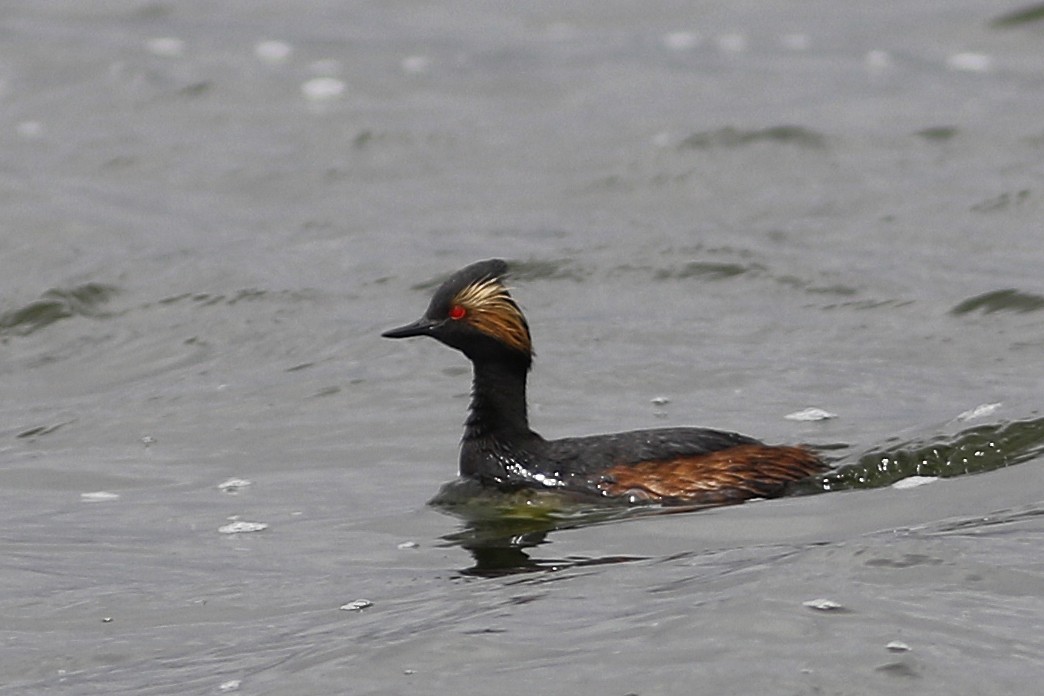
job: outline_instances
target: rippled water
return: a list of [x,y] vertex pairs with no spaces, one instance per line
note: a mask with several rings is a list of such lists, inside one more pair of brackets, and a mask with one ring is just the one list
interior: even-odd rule
[[[1003,16],[994,3],[730,3],[436,3],[68,3],[13,3],[0,18],[1,202],[0,273],[0,692],[75,694],[693,693],[916,693],[1036,694],[1044,668],[1044,483],[1044,369],[1042,42],[1037,12]],[[453,475],[470,378],[464,358],[430,341],[384,342],[379,331],[416,318],[441,277],[466,263],[495,255],[512,260],[514,293],[529,316],[538,356],[531,382],[532,425],[549,437],[691,423],[822,447],[838,468],[791,498],[700,511],[579,509],[544,500],[475,497],[443,508],[425,505]],[[815,407],[834,418],[786,417]]]

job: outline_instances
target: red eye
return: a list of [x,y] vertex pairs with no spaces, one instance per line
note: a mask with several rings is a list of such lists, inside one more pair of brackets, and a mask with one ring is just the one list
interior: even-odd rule
[[466,311],[464,307],[460,305],[453,305],[450,310],[448,314],[449,318],[455,320],[459,320],[465,317]]

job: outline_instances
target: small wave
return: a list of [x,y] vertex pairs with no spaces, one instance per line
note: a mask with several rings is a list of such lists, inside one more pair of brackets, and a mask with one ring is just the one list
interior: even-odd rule
[[740,147],[759,142],[783,143],[811,149],[821,149],[826,147],[827,138],[821,133],[799,126],[782,125],[763,129],[742,129],[727,127],[694,133],[680,142],[678,146],[678,150]]
[[958,135],[959,131],[956,127],[948,126],[932,126],[917,131],[913,134],[927,141],[936,142],[947,142],[953,139]]
[[[155,303],[162,306],[179,304],[188,302],[200,307],[208,307],[216,305],[223,305],[232,306],[238,303],[266,300],[273,300],[295,302],[313,300],[316,296],[315,292],[307,290],[285,291],[273,291],[254,288],[245,288],[230,293],[188,292],[162,298]],[[142,308],[148,308],[152,304],[145,304]]]
[[989,24],[992,28],[1001,29],[1025,25],[1039,21],[1044,21],[1044,4],[1040,3],[1036,3],[1000,15],[992,19]]
[[698,278],[712,280],[720,280],[733,278],[741,275],[753,273],[757,274],[764,273],[767,269],[759,263],[744,264],[740,263],[720,262],[691,261],[678,268],[657,270],[655,280]]
[[1022,313],[1026,313],[1044,309],[1044,296],[1022,292],[1016,289],[1004,289],[989,292],[970,298],[958,304],[949,313],[958,316],[981,310],[985,314],[1001,311],[1010,311]]
[[802,484],[803,489],[830,491],[837,490],[885,487],[912,476],[945,478],[985,472],[1025,462],[1044,454],[1044,418],[1026,420],[980,426],[964,430],[952,436],[926,441],[911,441],[884,448],[878,448],[861,455],[855,463],[844,465],[833,471],[818,477],[808,484]]
[[38,299],[20,308],[0,313],[0,335],[28,335],[58,321],[76,316],[97,317],[108,316],[99,308],[120,291],[114,286],[96,283],[89,283],[67,289],[57,288],[49,290]]

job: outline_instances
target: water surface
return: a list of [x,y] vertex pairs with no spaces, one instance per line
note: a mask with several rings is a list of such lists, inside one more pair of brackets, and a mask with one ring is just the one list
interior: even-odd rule
[[[42,694],[615,693],[662,694],[779,692],[1036,694],[1044,668],[1044,526],[1040,444],[1044,372],[1042,37],[1033,18],[991,24],[1006,8],[978,1],[871,6],[861,3],[533,3],[507,8],[481,3],[104,3],[93,6],[50,0],[10,4],[0,22],[1,261],[0,283],[0,639],[0,692]],[[424,504],[453,474],[469,384],[464,358],[430,341],[381,341],[379,332],[419,316],[440,277],[467,263],[494,255],[514,262],[513,291],[529,316],[538,356],[530,386],[533,426],[548,437],[690,423],[739,431],[771,441],[823,445],[849,475],[829,493],[677,514],[481,523]],[[907,490],[889,485],[912,474],[947,477]],[[784,417],[812,406],[837,415],[818,422]],[[257,533],[220,533],[234,521],[268,525]]]

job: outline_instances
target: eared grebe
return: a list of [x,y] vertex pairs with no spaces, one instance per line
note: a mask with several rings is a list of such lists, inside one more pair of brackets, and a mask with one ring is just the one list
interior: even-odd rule
[[437,289],[424,316],[415,322],[383,333],[388,339],[428,335],[464,353],[472,362],[474,372],[472,398],[461,447],[460,475],[503,490],[532,488],[640,502],[715,504],[782,495],[789,483],[827,469],[818,456],[805,448],[793,446],[770,446],[740,434],[699,428],[664,428],[547,441],[528,427],[526,383],[533,356],[529,327],[523,314],[502,282],[508,265],[500,259],[477,262],[455,273]]

